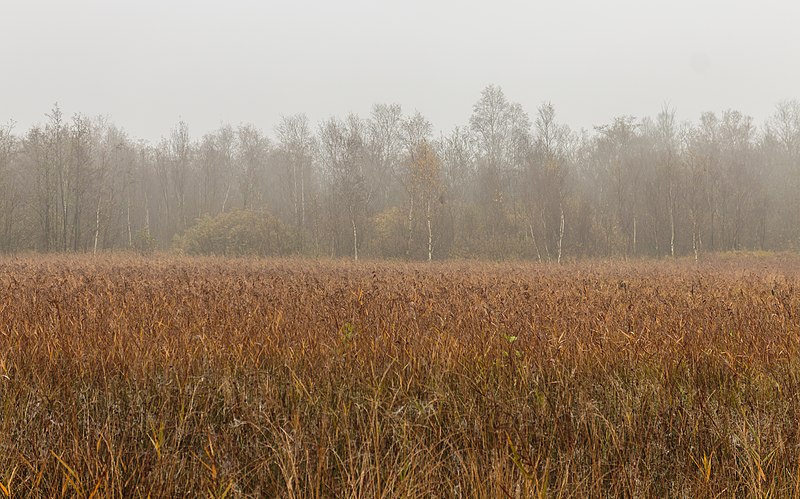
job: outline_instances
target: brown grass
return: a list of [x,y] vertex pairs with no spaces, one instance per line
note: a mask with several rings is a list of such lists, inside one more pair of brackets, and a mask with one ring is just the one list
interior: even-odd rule
[[788,257],[719,260],[714,263],[616,263],[549,266],[462,263],[427,265],[327,262],[105,257],[33,257],[0,261],[0,496],[157,497],[377,497],[796,496],[800,482],[800,326],[800,261]]

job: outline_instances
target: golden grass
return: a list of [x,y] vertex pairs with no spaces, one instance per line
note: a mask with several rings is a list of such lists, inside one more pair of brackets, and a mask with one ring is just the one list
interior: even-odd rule
[[795,496],[800,484],[800,297],[800,262],[788,256],[694,263],[590,263],[555,266],[463,263],[421,264],[159,258],[50,256],[0,259],[0,497],[48,496],[109,497],[378,497]]

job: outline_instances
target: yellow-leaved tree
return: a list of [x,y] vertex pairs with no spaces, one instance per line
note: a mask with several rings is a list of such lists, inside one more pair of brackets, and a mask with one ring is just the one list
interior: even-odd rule
[[435,150],[427,140],[423,140],[413,149],[409,164],[409,183],[412,197],[417,199],[425,209],[426,225],[428,238],[427,243],[427,254],[429,262],[433,257],[433,229],[432,225],[433,211],[437,203],[443,203],[444,197],[441,160]]

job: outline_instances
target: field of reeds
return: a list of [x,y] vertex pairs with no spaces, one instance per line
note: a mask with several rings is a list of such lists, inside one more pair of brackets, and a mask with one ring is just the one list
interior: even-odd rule
[[160,258],[37,256],[0,259],[0,497],[600,497],[797,496],[800,489],[800,260],[792,257],[739,258],[693,262],[582,263],[561,265],[455,263],[423,264]]

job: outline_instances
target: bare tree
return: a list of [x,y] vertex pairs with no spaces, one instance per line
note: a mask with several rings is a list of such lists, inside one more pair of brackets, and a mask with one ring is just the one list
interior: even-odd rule
[[242,200],[242,207],[250,210],[257,201],[258,190],[265,170],[270,147],[270,141],[254,125],[242,125],[237,130],[236,163],[237,167],[239,188]]
[[59,244],[62,251],[67,251],[68,197],[69,188],[68,183],[67,161],[65,157],[66,139],[68,132],[60,108],[57,103],[47,115],[48,121],[44,129],[47,139],[48,160],[52,165],[52,169],[55,173],[58,196],[59,210],[57,217],[60,225]]
[[32,174],[33,178],[30,183],[34,192],[35,217],[39,219],[40,233],[38,239],[38,249],[47,252],[52,251],[54,244],[54,224],[57,193],[56,175],[48,153],[48,147],[46,135],[42,128],[35,126],[29,130],[23,142],[23,147],[28,171]]
[[[114,217],[124,213],[117,204],[117,195],[125,191],[124,161],[127,138],[124,133],[112,123],[105,119],[101,119],[94,125],[94,136],[93,157],[91,161],[91,175],[93,179],[93,190],[96,197],[94,201],[93,234],[91,245],[93,253],[97,253],[98,249],[110,247],[113,234],[122,232],[120,226],[123,219]],[[116,185],[119,181],[123,182],[121,186]]]
[[632,116],[616,117],[611,124],[595,127],[598,134],[595,145],[596,172],[600,178],[595,179],[595,187],[597,194],[603,199],[605,216],[604,228],[606,235],[607,255],[613,252],[611,240],[617,229],[621,230],[624,234],[626,254],[636,256],[638,233],[641,167],[640,163],[638,125]]
[[765,160],[774,172],[770,188],[777,202],[773,206],[774,218],[779,221],[776,225],[779,238],[789,244],[800,245],[800,198],[797,194],[800,190],[800,101],[793,100],[780,102],[768,120],[765,127],[764,148],[767,154]]
[[370,158],[369,167],[366,172],[367,180],[373,193],[373,200],[378,209],[382,210],[391,202],[392,184],[389,179],[397,180],[396,176],[402,152],[402,141],[404,120],[401,106],[397,104],[378,104],[373,107],[368,124],[368,149]]
[[292,200],[295,223],[299,236],[300,251],[304,250],[306,229],[306,185],[309,175],[316,145],[307,116],[302,114],[292,116],[283,117],[276,129],[278,137],[279,147],[288,159],[290,171]]
[[676,206],[678,189],[677,185],[678,179],[677,171],[678,167],[678,134],[675,110],[664,106],[656,119],[657,147],[659,163],[666,186],[666,200],[669,223],[670,237],[670,256],[675,258],[676,220]]
[[699,126],[693,128],[687,136],[686,159],[688,178],[687,192],[689,200],[690,220],[692,228],[692,250],[697,261],[703,244],[703,227],[709,223],[708,234],[713,248],[714,242],[715,223],[719,209],[716,201],[719,188],[719,161],[720,157],[719,144],[718,118],[713,112],[706,112],[701,115]]
[[72,251],[78,251],[81,238],[81,210],[83,206],[84,194],[89,187],[90,182],[87,173],[91,159],[92,137],[92,130],[91,121],[83,115],[75,114],[69,127],[71,176],[72,180]]
[[0,206],[0,217],[2,232],[0,239],[0,249],[7,250],[11,247],[11,233],[14,221],[14,216],[19,201],[15,183],[14,161],[17,147],[17,140],[13,134],[14,122],[10,121],[5,125],[0,127],[0,198],[3,202]]
[[752,118],[737,111],[730,110],[723,112],[719,127],[721,150],[721,162],[724,167],[725,184],[723,193],[724,213],[723,223],[724,235],[728,248],[734,250],[741,249],[744,241],[753,228],[748,219],[753,215],[755,208],[754,204],[760,193],[761,183],[757,169],[753,167],[755,156],[754,146],[755,134]]
[[323,123],[320,132],[320,155],[322,164],[330,178],[335,192],[340,203],[344,205],[352,230],[353,254],[354,261],[358,260],[359,241],[358,228],[360,218],[365,212],[371,196],[364,175],[364,124],[360,118],[351,114],[344,122],[333,118]]
[[506,230],[506,209],[510,197],[512,217],[517,218],[517,200],[514,196],[514,190],[510,188],[513,183],[517,182],[523,171],[529,148],[530,120],[519,104],[508,102],[501,88],[491,85],[483,90],[480,98],[473,107],[473,112],[470,118],[470,129],[474,135],[479,153],[477,162],[479,171],[478,181],[481,186],[483,208],[488,216],[486,225],[489,229],[489,237],[496,240],[500,233]]
[[182,119],[171,131],[168,141],[168,149],[170,169],[170,176],[175,192],[177,201],[180,230],[184,230],[187,226],[187,216],[186,197],[190,176],[192,150],[191,145],[188,126]]
[[201,214],[216,215],[225,210],[232,183],[232,172],[234,139],[234,133],[231,126],[227,125],[214,132],[204,135],[197,149],[196,161],[199,178],[198,186],[200,199],[199,206]]
[[[531,196],[531,206],[539,205],[539,209],[529,210],[539,214],[544,232],[546,253],[551,245],[555,244],[556,262],[561,263],[563,252],[563,244],[566,227],[565,205],[566,201],[568,166],[568,154],[570,135],[568,127],[556,123],[555,110],[551,103],[544,103],[539,109],[535,123],[534,148],[536,158],[534,162],[539,168],[538,180],[540,184],[537,195]],[[532,238],[535,232],[531,229]]]

